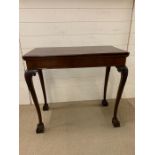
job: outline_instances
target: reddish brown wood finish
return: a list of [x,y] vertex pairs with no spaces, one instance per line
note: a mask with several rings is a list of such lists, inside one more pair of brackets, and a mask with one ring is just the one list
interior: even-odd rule
[[46,94],[44,80],[42,70],[43,69],[38,69],[38,72],[41,85],[43,93],[44,99],[44,103],[45,101],[43,108],[44,112],[45,111],[49,110],[49,107],[47,103],[47,99]]
[[120,102],[120,101],[123,91],[127,78],[128,74],[128,68],[125,66],[121,67],[117,67],[118,72],[122,73],[121,74],[121,78],[117,94],[115,106],[114,111],[114,115],[112,121],[112,122],[114,126],[115,127],[119,127],[120,125],[120,123],[117,117],[118,106]]
[[107,86],[108,84],[109,76],[110,68],[112,67],[106,67],[106,73],[105,78],[104,91],[104,97],[102,103],[103,106],[108,106],[108,103],[106,99]]
[[[50,69],[55,68],[71,68],[86,67],[90,67],[109,66],[114,66],[116,65],[121,66],[125,65],[126,59],[126,57],[130,54],[126,51],[120,50],[114,47],[110,46],[100,47],[101,46],[97,47],[67,47],[61,48],[63,47],[57,48],[41,48],[35,49],[31,51],[27,54],[23,56],[24,61],[26,59],[27,69],[35,69],[46,68]],[[94,48],[94,52],[92,51]]]
[[27,68],[30,69],[34,69],[45,68],[49,69],[60,68],[73,68],[88,67],[92,67],[109,66],[115,66],[116,63],[118,66],[122,66],[126,64],[125,63],[126,57],[114,56],[104,56],[103,54],[101,55],[95,55],[71,56],[63,56],[46,58],[35,58],[28,60],[26,60]]
[[114,110],[114,115],[112,121],[114,127],[119,127],[120,123],[117,117],[118,106],[121,98],[127,77],[128,73],[128,69],[125,65],[127,56],[129,55],[129,52],[116,48],[112,46],[90,46],[86,47],[67,47],[45,48],[37,48],[24,55],[23,58],[26,62],[27,66],[27,70],[25,73],[25,79],[34,102],[38,114],[39,124],[38,124],[36,132],[41,134],[44,130],[44,125],[43,123],[38,101],[33,85],[32,76],[34,76],[38,71],[45,101],[44,108],[44,110],[48,110],[48,106],[47,102],[45,89],[43,77],[42,73],[42,69],[46,68],[50,69],[59,68],[68,68],[89,67],[99,67],[106,66],[106,73],[104,91],[104,98],[102,102],[103,106],[108,105],[108,104],[106,100],[106,96],[110,67],[113,66],[117,67],[118,71],[121,72],[121,78],[119,87],[117,95],[116,102]]
[[44,132],[44,125],[42,121],[42,118],[40,109],[37,96],[34,88],[33,83],[32,77],[35,76],[37,71],[35,70],[28,70],[30,71],[26,70],[25,73],[25,79],[28,86],[29,91],[31,92],[32,98],[33,100],[37,111],[38,117],[39,122],[37,126],[36,133],[40,133]]
[[56,56],[69,56],[86,55],[91,55],[104,54],[106,56],[110,55],[111,57],[111,54],[116,55],[126,56],[130,53],[129,52],[117,48],[112,46],[83,46],[79,47],[58,47],[40,48],[36,48],[32,50],[28,53],[24,55],[24,59],[27,59],[39,57],[44,58]]

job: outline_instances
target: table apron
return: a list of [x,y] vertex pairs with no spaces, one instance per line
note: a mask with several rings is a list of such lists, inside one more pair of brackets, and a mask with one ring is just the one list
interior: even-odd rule
[[48,68],[46,69],[63,68],[72,68],[87,67],[91,67],[108,66],[124,66],[126,61],[126,57],[117,57],[119,56],[112,57],[92,56],[94,57],[90,56],[84,57],[85,56],[81,56],[77,57],[60,57],[42,58],[29,58],[27,61],[26,59],[27,69]]

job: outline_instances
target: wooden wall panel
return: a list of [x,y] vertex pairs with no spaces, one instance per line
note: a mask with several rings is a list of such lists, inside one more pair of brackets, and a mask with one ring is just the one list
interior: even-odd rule
[[76,8],[107,8],[105,9],[110,8],[132,8],[132,5],[133,1],[131,0],[20,0],[20,8],[24,8],[22,9],[29,8],[37,8],[35,9],[42,8],[71,8],[69,9]]
[[20,23],[20,36],[24,37],[29,36],[60,36],[81,35],[95,35],[95,34],[99,35],[110,34],[108,35],[124,34],[128,34],[129,32],[129,26],[130,22],[76,22],[78,23],[74,22],[68,23],[64,22],[66,23]]
[[75,36],[50,36],[32,37],[21,37],[22,47],[25,48],[29,48],[44,47],[48,47],[52,46],[56,47],[63,46],[84,46],[105,45],[112,45],[119,44],[117,45],[123,44],[127,44],[127,39],[128,35],[124,34],[126,35],[103,35],[105,36],[99,35],[93,35]]
[[77,9],[20,9],[20,22],[25,23],[32,23],[34,22],[39,23],[43,23],[48,22],[46,23],[65,22],[83,22],[102,21],[126,21],[130,20],[131,9],[79,9],[81,10]]

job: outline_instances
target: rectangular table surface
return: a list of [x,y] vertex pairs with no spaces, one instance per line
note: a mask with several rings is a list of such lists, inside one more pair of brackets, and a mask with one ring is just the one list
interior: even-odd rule
[[36,48],[32,50],[23,56],[23,59],[34,57],[43,57],[60,56],[68,56],[85,55],[98,55],[103,54],[108,56],[109,55],[117,55],[128,56],[129,54],[130,53],[125,50],[122,50],[112,46],[83,46],[79,47],[54,47]]

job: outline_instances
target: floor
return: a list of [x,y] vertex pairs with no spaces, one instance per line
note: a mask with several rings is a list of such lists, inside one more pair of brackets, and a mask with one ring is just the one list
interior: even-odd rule
[[135,144],[134,143],[134,104],[133,100],[122,99],[120,104],[118,117],[121,123],[121,128],[114,128],[112,125],[111,120],[113,112],[114,100],[109,100],[109,107],[101,107],[101,101],[86,101],[49,104],[50,106],[50,110],[45,112],[42,111],[43,120],[46,128],[45,133],[41,134],[36,134],[35,131],[37,121],[37,117],[35,109],[33,105],[24,105],[20,106],[20,140],[19,138],[20,146],[20,155],[134,155]]

